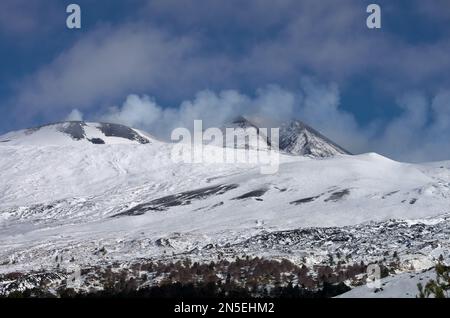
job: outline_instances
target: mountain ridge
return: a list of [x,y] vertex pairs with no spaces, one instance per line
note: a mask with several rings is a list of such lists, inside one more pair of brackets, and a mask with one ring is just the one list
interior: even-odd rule
[[62,145],[69,144],[73,141],[77,142],[82,141],[86,141],[92,144],[111,144],[124,143],[147,144],[151,142],[152,137],[146,133],[121,124],[97,122],[77,121],[63,121],[41,125],[36,127],[10,132],[4,135],[0,136],[0,142],[10,144],[21,144],[34,145],[49,144]]
[[[69,270],[75,265],[81,268],[96,267],[102,271],[112,264],[126,265],[146,259],[178,262],[185,259],[207,264],[239,255],[276,259],[284,258],[300,266],[312,267],[329,263],[352,266],[361,262],[372,264],[382,260],[401,260],[400,270],[409,270],[412,264],[417,271],[429,268],[440,254],[448,256],[450,232],[448,210],[450,199],[450,161],[422,165],[397,162],[374,153],[350,156],[343,155],[319,160],[305,156],[295,156],[280,152],[278,172],[273,174],[260,174],[259,163],[206,162],[191,164],[171,161],[173,144],[154,142],[142,146],[131,141],[106,147],[88,146],[74,147],[0,146],[0,247],[0,275],[12,273],[33,273],[38,268],[46,271]],[[7,275],[0,279],[0,291],[12,281]],[[58,137],[73,139],[65,134],[57,133]],[[79,143],[91,144],[83,136]],[[30,139],[38,132],[28,130]]]
[[[278,125],[269,125],[268,130],[270,134],[270,128],[279,128],[279,139],[278,148],[283,152],[293,155],[310,156],[320,158],[330,157],[339,154],[352,155],[352,153],[339,145],[312,127],[299,120],[294,119],[292,120],[285,121]],[[251,129],[255,129],[258,136],[259,137],[266,141],[267,147],[268,148],[272,147],[269,136],[266,136],[260,132],[261,127],[257,124],[242,115],[234,118],[230,123],[225,125],[241,128],[245,130]]]
[[[206,143],[226,147],[226,128],[242,129],[237,133],[237,139],[234,144],[234,148],[245,148],[267,150],[274,147],[273,141],[270,137],[270,128],[279,128],[278,150],[285,153],[298,156],[307,156],[317,158],[324,158],[342,154],[350,155],[351,153],[315,129],[299,120],[291,120],[283,122],[279,126],[267,127],[267,135],[261,132],[261,126],[244,116],[240,115],[223,124],[221,129],[224,133],[224,140]],[[60,145],[73,144],[73,142],[88,142],[92,144],[119,144],[123,143],[140,144],[147,144],[157,139],[150,134],[146,132],[120,124],[112,123],[80,121],[63,121],[38,126],[31,128],[10,132],[0,137],[0,144],[15,145],[19,144],[32,145],[44,145],[51,144]],[[255,134],[258,138],[256,142],[246,137]]]

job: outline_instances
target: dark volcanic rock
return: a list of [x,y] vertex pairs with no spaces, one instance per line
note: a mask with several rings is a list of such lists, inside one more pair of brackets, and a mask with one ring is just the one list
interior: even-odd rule
[[330,197],[324,200],[326,202],[331,201],[336,202],[340,200],[344,197],[350,194],[350,190],[348,189],[344,189],[344,190],[333,192]]
[[141,136],[132,129],[126,126],[120,125],[119,124],[101,123],[99,129],[106,135],[104,136],[113,137],[117,137],[124,138],[135,141],[139,142],[141,144],[145,144],[149,143],[149,141]]
[[232,199],[235,200],[239,200],[249,198],[260,197],[265,194],[268,190],[269,189],[260,189],[252,191],[249,192],[234,198]]
[[231,184],[227,185],[220,185],[202,188],[190,191],[182,192],[177,194],[165,196],[151,201],[147,203],[140,204],[130,209],[120,213],[111,217],[128,216],[132,216],[141,215],[149,211],[164,211],[174,206],[190,205],[192,200],[199,200],[204,199],[213,195],[220,195],[230,190],[237,188],[239,186],[236,184]]
[[290,204],[293,204],[297,205],[305,203],[311,202],[320,197],[321,196],[312,196],[314,197],[309,197],[305,198],[290,202]]
[[35,133],[45,127],[55,127],[56,131],[70,136],[72,139],[77,141],[85,139],[94,144],[105,144],[106,142],[102,138],[98,138],[95,136],[90,137],[86,129],[87,128],[97,129],[100,132],[107,137],[114,137],[126,139],[142,144],[146,144],[150,142],[146,137],[140,134],[135,130],[129,127],[120,124],[104,123],[88,123],[81,121],[69,121],[67,122],[63,122],[40,126],[35,128],[28,129],[25,131],[25,135],[30,135]]
[[58,130],[66,134],[70,135],[73,139],[77,140],[81,140],[85,138],[85,133],[84,129],[85,123],[83,122],[70,122],[64,127],[65,126],[60,126]]
[[104,140],[100,138],[93,138],[88,140],[90,141],[90,142],[94,144],[105,144]]

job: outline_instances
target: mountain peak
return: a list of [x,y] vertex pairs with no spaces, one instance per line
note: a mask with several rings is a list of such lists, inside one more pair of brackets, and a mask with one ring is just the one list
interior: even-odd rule
[[280,142],[279,147],[284,151],[292,154],[301,155],[307,155],[315,157],[328,157],[340,154],[344,154],[351,155],[351,153],[328,138],[313,128],[299,120],[293,120],[283,123],[280,127]]
[[254,123],[245,117],[241,115],[234,117],[231,121],[227,122],[224,126],[225,126],[228,128],[232,127],[237,128],[248,128],[250,127],[255,128],[259,128]]
[[[289,120],[277,125],[271,125],[265,128],[279,128],[279,144],[278,144],[280,151],[294,155],[300,155],[320,158],[329,157],[340,154],[352,154],[310,126],[299,120]],[[256,130],[258,137],[270,147],[269,138],[261,133],[260,128],[263,128],[263,127],[251,121],[243,116],[237,116],[225,125],[226,128],[243,128],[245,133],[252,129]],[[262,119],[261,122],[269,122],[271,121]],[[266,132],[270,135],[270,129]]]
[[19,131],[11,132],[0,137],[0,142],[15,145],[29,144],[36,145],[67,145],[76,143],[107,144],[145,144],[149,143],[151,138],[142,132],[132,128],[123,125],[110,123],[99,123],[79,121],[68,121],[49,124]]

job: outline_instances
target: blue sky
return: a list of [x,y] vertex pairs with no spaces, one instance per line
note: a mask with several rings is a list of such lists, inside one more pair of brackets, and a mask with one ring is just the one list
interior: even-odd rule
[[[376,151],[401,161],[450,160],[450,2],[445,0],[372,1],[356,0],[333,1],[293,0],[270,1],[266,0],[229,1],[211,0],[142,0],[120,1],[3,0],[0,5],[0,134],[8,131],[66,119],[107,120],[121,122],[164,136],[174,127],[189,124],[192,119],[201,118],[212,126],[238,113],[259,116],[302,119],[347,148],[355,152]],[[65,25],[65,7],[72,2],[79,4],[82,10],[82,30],[68,30]],[[369,31],[366,26],[366,6],[370,3],[380,4],[382,11],[382,29]]]

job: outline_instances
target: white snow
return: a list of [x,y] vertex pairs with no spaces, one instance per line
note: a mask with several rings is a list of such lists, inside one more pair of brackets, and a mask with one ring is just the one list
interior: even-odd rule
[[[115,137],[106,137],[96,128],[95,123],[89,123],[86,132],[90,138],[103,138],[106,145],[94,145],[86,140],[72,141],[70,137],[55,131],[53,127],[45,127],[32,134],[22,131],[1,136],[0,140],[12,140],[0,144],[0,265],[0,272],[54,266],[54,251],[63,251],[81,262],[89,263],[99,261],[92,254],[92,249],[100,244],[118,248],[107,255],[112,259],[126,259],[159,255],[163,251],[152,243],[159,238],[177,237],[177,251],[189,250],[201,243],[221,243],[250,237],[264,231],[290,230],[306,227],[324,227],[354,225],[370,221],[381,221],[393,218],[411,220],[428,218],[450,212],[450,162],[423,165],[400,163],[374,153],[353,156],[343,155],[322,159],[317,159],[281,154],[279,173],[272,175],[262,175],[258,165],[216,163],[182,164],[171,161],[172,144],[151,139],[149,144],[141,144]],[[166,196],[210,186],[234,184],[238,186],[221,194],[190,200],[188,204],[170,207],[161,211],[148,211],[142,215],[111,218],[138,205]],[[267,191],[259,197],[235,198],[256,190]],[[385,294],[362,294],[376,297],[390,295],[387,287]],[[297,204],[292,202],[312,198]],[[359,288],[349,292],[358,293]],[[141,136],[150,137],[138,131]]]
[[[18,146],[46,146],[50,145],[69,146],[77,144],[77,146],[91,144],[90,139],[99,138],[105,142],[105,144],[138,144],[135,140],[113,136],[106,136],[100,129],[101,124],[90,122],[63,122],[61,123],[53,124],[40,127],[33,129],[29,129],[11,132],[4,135],[0,136],[0,144],[4,144]],[[67,129],[70,125],[79,125],[83,128],[83,138],[79,140],[76,140],[70,136],[70,134],[62,132]],[[150,138],[150,136],[138,130],[134,129],[132,130],[144,138]]]
[[335,298],[415,298],[419,296],[419,290],[417,285],[421,283],[424,287],[431,279],[436,280],[436,274],[434,270],[429,270],[417,273],[413,272],[407,272],[381,279],[380,286],[382,288],[376,288],[369,285],[363,285],[355,288],[344,294],[338,296]]

